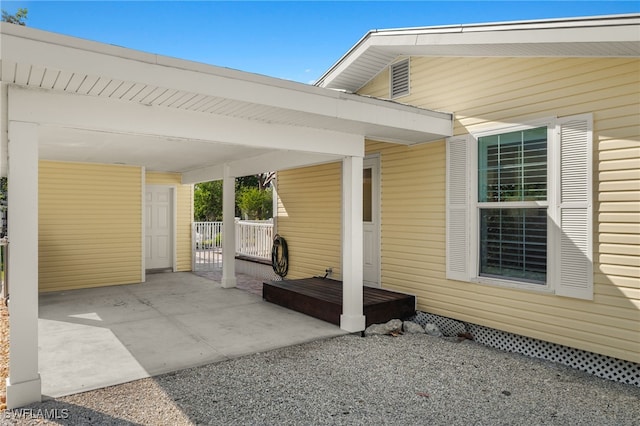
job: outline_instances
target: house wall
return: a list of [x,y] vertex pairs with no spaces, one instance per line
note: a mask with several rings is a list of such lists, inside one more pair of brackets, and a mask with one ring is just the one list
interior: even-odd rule
[[44,161],[39,162],[39,287],[41,292],[141,282],[141,261],[142,169],[138,167]]
[[333,278],[341,278],[341,162],[287,171],[278,172],[277,184],[278,194],[277,233],[287,240],[289,252],[289,271],[287,277],[292,279],[319,275],[323,275],[326,268],[333,267]]
[[[368,143],[367,152],[381,152],[382,186],[382,286],[417,294],[420,310],[640,363],[640,141],[640,61],[634,59],[532,58],[411,58],[411,94],[397,101],[427,108],[454,112],[456,117],[454,134],[466,134],[482,125],[515,122],[521,119],[571,115],[590,112],[594,113],[594,301],[587,301],[518,290],[445,280],[445,141],[410,147]],[[388,72],[383,72],[363,88],[360,93],[388,98]]]
[[[445,279],[445,140],[410,147],[367,141],[366,154],[380,153],[382,202],[381,223],[381,274],[383,287],[416,294],[419,310],[635,362],[640,362],[640,167],[640,118],[638,100],[640,96],[640,62],[636,59],[596,58],[413,58],[411,62],[411,94],[395,100],[431,109],[455,112],[455,134],[465,134],[484,125],[518,122],[522,120],[593,112],[594,119],[594,301],[586,301],[528,291],[454,281]],[[283,206],[299,204],[289,219],[278,218],[282,236],[292,235],[291,271],[297,276],[315,274],[323,268],[328,250],[337,260],[339,255],[340,167],[331,165],[278,173],[279,195]],[[389,77],[387,69],[361,89],[359,93],[384,98],[389,98]],[[322,250],[311,250],[317,234],[322,234]],[[324,226],[320,219],[333,216],[338,226]],[[328,203],[319,200],[332,200],[333,214],[326,210]]]
[[[39,166],[39,288],[43,292],[142,282],[142,193],[143,169],[138,167],[114,165],[40,161]],[[146,184],[161,184],[174,185],[177,189],[177,270],[182,271],[191,271],[191,229],[193,198],[193,185],[181,185],[181,175],[173,173],[146,172],[145,179]]]
[[177,271],[191,271],[191,258],[192,252],[191,245],[191,240],[192,234],[191,229],[191,225],[193,218],[193,185],[181,185],[181,175],[177,173],[169,173],[155,172],[147,171],[145,180],[146,184],[153,185],[163,184],[164,185],[175,185],[177,192],[176,245]]

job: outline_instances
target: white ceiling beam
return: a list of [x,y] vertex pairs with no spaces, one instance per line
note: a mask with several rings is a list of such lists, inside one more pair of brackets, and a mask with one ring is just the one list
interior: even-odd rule
[[34,122],[40,124],[117,133],[135,134],[222,143],[249,147],[297,151],[346,156],[362,156],[364,149],[363,136],[307,127],[290,126],[160,107],[153,107],[95,97],[76,95],[38,89],[32,89],[11,85],[8,96],[9,120]]
[[216,164],[211,166],[210,166],[186,172],[182,173],[181,178],[182,184],[193,184],[212,181],[221,180],[224,178],[224,164]]
[[[331,162],[340,160],[345,156],[312,154],[308,153],[292,151],[274,151],[254,157],[241,160],[237,160],[229,163],[230,168],[235,176],[243,176],[272,171],[279,171]],[[362,141],[364,147],[364,137]]]
[[[237,177],[252,175],[272,171],[278,171],[301,167],[327,163],[341,160],[342,156],[319,154],[313,154],[291,151],[275,151],[260,155],[227,163],[231,175]],[[224,171],[224,163],[215,165],[191,171],[182,174],[182,184],[191,184],[216,180],[222,180]]]

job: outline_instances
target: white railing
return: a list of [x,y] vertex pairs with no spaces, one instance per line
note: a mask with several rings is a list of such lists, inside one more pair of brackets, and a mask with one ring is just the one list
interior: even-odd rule
[[[192,251],[193,255],[192,270],[197,271],[221,269],[222,265],[222,222],[192,222]],[[235,245],[235,254],[261,259],[270,259],[273,236],[273,221],[241,221],[236,218],[235,227],[236,240]]]
[[194,222],[192,225],[192,269],[196,271],[220,269],[222,266],[222,222]]
[[270,259],[273,240],[273,225],[272,221],[236,221],[235,233],[236,243],[236,255],[240,255],[263,259]]

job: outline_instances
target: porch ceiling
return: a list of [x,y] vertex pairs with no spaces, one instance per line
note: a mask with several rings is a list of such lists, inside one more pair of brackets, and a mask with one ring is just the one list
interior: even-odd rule
[[244,147],[227,144],[213,144],[205,141],[189,140],[152,136],[114,133],[49,126],[44,126],[41,132],[39,147],[39,155],[41,159],[61,161],[115,164],[144,165],[147,170],[168,171],[182,173],[210,166],[213,158],[217,162],[225,163],[246,159],[250,156],[259,156],[266,153],[267,149],[252,148],[250,152]]
[[[0,80],[14,87],[29,88],[39,96],[65,100],[69,97],[98,100],[117,114],[117,110],[129,111],[142,121],[147,119],[147,130],[131,131],[136,125],[119,129],[117,124],[99,127],[80,117],[74,122],[72,117],[40,120],[40,157],[44,159],[144,165],[149,169],[179,172],[195,172],[230,162],[240,162],[246,159],[269,158],[266,154],[300,152],[311,154],[304,159],[298,155],[292,166],[339,159],[346,154],[342,149],[331,150],[323,141],[335,139],[335,147],[342,140],[361,141],[365,138],[403,144],[414,144],[440,139],[452,134],[452,114],[433,111],[238,71],[136,51],[9,24],[0,24],[2,40]],[[229,129],[232,125],[249,136],[243,139],[230,136],[222,137],[215,129],[221,126]],[[191,122],[199,122],[202,131],[196,135],[189,131],[175,133],[174,129],[189,128]],[[84,105],[78,115],[88,117],[92,101],[80,100],[73,105]],[[290,144],[271,144],[274,139],[286,133],[291,130]],[[278,128],[271,136],[261,131],[265,126]],[[56,107],[52,103],[44,114],[54,116]],[[162,133],[168,121],[173,124],[172,132]],[[209,133],[205,132],[205,122],[209,122]],[[319,148],[316,153],[311,143]],[[11,114],[12,99],[8,106]]]

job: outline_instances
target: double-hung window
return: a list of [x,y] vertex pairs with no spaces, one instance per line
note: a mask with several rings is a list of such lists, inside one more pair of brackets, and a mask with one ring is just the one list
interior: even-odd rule
[[451,279],[549,292],[559,295],[592,299],[591,186],[591,115],[582,115],[558,119],[550,119],[525,125],[492,129],[479,133],[452,137],[447,142],[447,277]]
[[477,205],[479,221],[479,276],[510,279],[539,284],[545,284],[547,267],[547,210],[548,206],[547,173],[547,126],[480,137],[477,140]]

